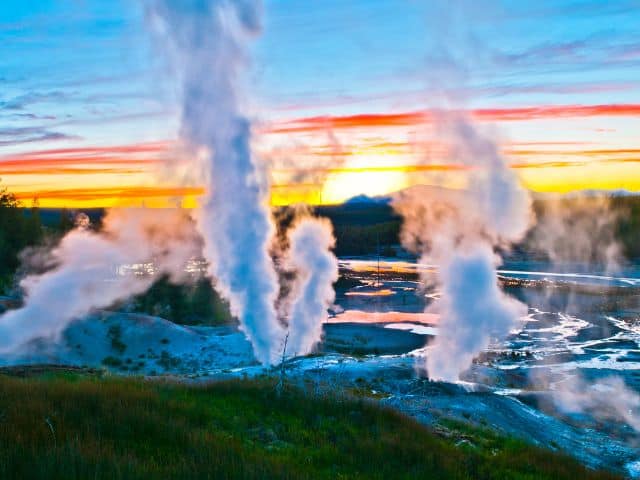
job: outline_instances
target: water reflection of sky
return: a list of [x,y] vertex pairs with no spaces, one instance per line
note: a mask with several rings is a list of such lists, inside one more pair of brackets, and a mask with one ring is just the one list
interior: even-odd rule
[[[530,310],[521,327],[505,340],[494,342],[487,351],[493,354],[491,364],[499,369],[505,370],[541,368],[560,374],[577,370],[627,372],[632,375],[640,371],[640,277],[639,267],[631,266],[622,271],[620,276],[586,272],[577,268],[571,271],[568,265],[554,269],[541,262],[521,262],[498,271],[503,279],[546,280],[545,285],[551,287],[562,285],[614,287],[624,287],[622,296],[619,290],[599,290],[585,294],[576,294],[572,288],[551,288],[548,293],[530,293],[525,286],[516,286],[520,298],[528,303]],[[332,322],[384,323],[386,328],[401,329],[424,335],[437,335],[438,314],[422,312],[440,295],[436,290],[424,291],[414,275],[438,272],[433,265],[383,259],[340,259],[342,273],[357,279],[362,283],[338,295],[339,312],[332,318]]]
[[[587,267],[574,264],[552,265],[546,262],[533,262],[510,262],[502,268],[498,269],[498,275],[507,278],[561,280],[576,283],[609,285],[614,286],[640,286],[640,265],[630,265],[620,268],[618,274],[608,274],[596,266],[589,272]],[[341,259],[339,263],[341,268],[350,270],[357,273],[376,273],[387,274],[391,273],[402,274],[428,274],[437,273],[437,266],[429,264],[399,260],[385,259],[380,260],[374,259]]]

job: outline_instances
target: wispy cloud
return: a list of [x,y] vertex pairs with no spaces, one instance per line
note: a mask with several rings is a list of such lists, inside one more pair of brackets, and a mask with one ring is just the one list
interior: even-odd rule
[[428,116],[423,112],[405,112],[401,113],[384,113],[362,114],[339,116],[320,116],[303,118],[279,123],[269,127],[265,130],[271,133],[290,133],[314,131],[327,131],[327,129],[346,129],[355,128],[378,127],[406,126],[424,123]]
[[[308,169],[305,171],[316,173],[338,174],[343,173],[361,173],[384,172],[403,172],[407,173],[416,172],[439,172],[448,171],[467,170],[468,167],[458,164],[435,163],[433,164],[399,165],[369,166],[365,167],[316,167],[312,169]],[[300,169],[293,169],[289,170],[283,169],[277,169],[274,173],[295,173],[300,171]]]
[[51,130],[47,127],[37,126],[33,127],[10,127],[0,128],[0,146],[10,146],[34,143],[38,142],[68,140],[77,140],[81,138],[77,136]]
[[120,154],[153,154],[166,151],[173,144],[165,141],[159,141],[157,142],[150,142],[122,145],[100,146],[95,146],[68,148],[50,149],[26,152],[9,156],[0,157],[0,159],[9,158],[31,158],[54,157],[100,157],[105,155]]
[[19,200],[26,200],[34,198],[47,200],[84,202],[100,200],[101,201],[111,200],[122,201],[142,200],[153,198],[174,198],[188,196],[198,196],[203,194],[203,189],[200,187],[165,187],[124,185],[119,187],[95,188],[77,188],[46,190],[26,191],[20,191],[15,194]]
[[636,148],[629,148],[593,149],[583,149],[569,150],[565,149],[561,150],[533,149],[526,149],[514,148],[506,151],[511,155],[533,155],[538,156],[551,155],[555,156],[562,155],[568,155],[586,157],[616,157],[622,155],[640,155],[640,149]]
[[55,91],[43,93],[34,91],[19,95],[9,99],[0,101],[0,110],[23,110],[27,107],[34,104],[44,102],[60,102],[69,98],[67,93],[60,91]]
[[582,67],[599,65],[600,67],[617,65],[623,67],[627,64],[635,66],[635,61],[640,59],[640,42],[635,40],[621,39],[610,32],[601,32],[579,39],[571,39],[564,41],[550,41],[526,47],[516,51],[509,51],[497,50],[492,53],[492,60],[496,66],[512,68],[529,68],[534,67],[545,71],[551,69],[562,69],[571,70],[577,67]]
[[160,161],[162,155],[166,152],[170,145],[168,142],[151,142],[137,144],[113,146],[94,147],[65,148],[33,151],[10,155],[0,156],[0,174],[22,175],[31,174],[49,174],[58,173],[81,174],[118,173],[135,173],[140,172]]
[[628,116],[634,117],[640,115],[640,104],[601,104],[599,105],[560,105],[513,108],[479,109],[469,112],[475,117],[481,120],[496,121],[521,121],[542,119],[569,118]]
[[55,120],[58,118],[54,115],[40,115],[32,113],[8,113],[10,114],[0,115],[0,118],[6,118],[12,120],[40,120],[38,121],[47,120]]
[[[593,117],[606,116],[640,116],[640,104],[601,104],[599,105],[558,105],[475,109],[464,112],[481,121],[521,121],[545,119]],[[431,118],[429,112],[417,111],[412,112],[359,114],[340,116],[319,116],[302,118],[280,122],[267,127],[265,131],[272,133],[288,133],[322,131],[329,129],[345,129],[409,126],[429,122]]]

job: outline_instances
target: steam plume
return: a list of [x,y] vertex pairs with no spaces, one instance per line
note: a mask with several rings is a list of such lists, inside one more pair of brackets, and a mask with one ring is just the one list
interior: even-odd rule
[[531,220],[529,195],[500,153],[492,136],[482,131],[467,118],[452,112],[460,111],[460,87],[477,68],[486,68],[491,55],[482,46],[482,38],[473,31],[479,17],[487,15],[493,18],[494,4],[484,5],[480,8],[469,2],[429,3],[428,26],[433,33],[432,42],[426,56],[428,62],[426,83],[431,95],[431,104],[441,107],[429,112],[434,120],[435,132],[447,153],[446,161],[468,166],[462,187],[454,191],[440,188],[411,189],[395,198],[394,207],[404,218],[401,240],[406,247],[420,254],[423,261],[437,264],[439,268],[438,282],[443,294],[441,301],[435,305],[441,315],[439,334],[427,354],[427,370],[431,378],[455,382],[480,351],[488,346],[491,338],[505,336],[526,312],[526,306],[509,298],[498,289],[496,268],[500,260],[494,251],[518,241],[524,236]]
[[537,250],[545,253],[557,268],[567,268],[567,264],[571,264],[570,268],[598,267],[604,269],[606,273],[616,273],[624,262],[622,246],[616,237],[617,227],[621,216],[625,214],[621,209],[615,210],[611,205],[611,198],[604,194],[586,194],[582,192],[568,196],[548,198],[542,201],[542,210],[539,215],[537,224],[531,235],[532,246]]
[[292,293],[293,299],[289,322],[289,335],[287,351],[294,355],[308,354],[321,339],[322,323],[327,319],[327,310],[336,297],[332,284],[338,279],[338,261],[330,250],[335,243],[330,222],[326,220],[308,217],[303,219],[289,231],[290,249],[288,253],[288,264],[296,273],[296,280]]
[[[208,149],[208,194],[198,218],[199,227],[205,240],[205,255],[210,262],[211,274],[217,280],[216,287],[230,302],[232,313],[240,319],[242,328],[252,343],[257,359],[264,364],[274,364],[280,359],[285,329],[279,321],[275,305],[278,294],[278,277],[269,252],[275,231],[268,203],[268,186],[264,173],[265,166],[250,152],[250,122],[241,107],[239,82],[246,58],[247,43],[260,29],[260,2],[252,0],[175,1],[159,0],[153,3],[152,13],[160,29],[165,35],[182,78],[182,137],[191,144]],[[290,348],[298,354],[309,352],[319,338],[322,318],[333,297],[331,285],[335,277],[335,260],[328,250],[333,242],[331,233],[325,224],[305,219],[291,234],[290,262],[300,277],[296,294],[291,303]]]
[[50,254],[46,264],[55,266],[41,275],[28,276],[20,283],[25,292],[25,306],[17,310],[10,311],[0,318],[0,354],[9,354],[23,349],[32,340],[43,337],[56,340],[70,322],[85,315],[95,308],[105,308],[117,301],[145,291],[154,282],[155,275],[114,275],[118,265],[153,262],[157,273],[168,273],[177,281],[182,278],[187,260],[198,253],[200,246],[193,224],[183,211],[151,211],[142,209],[137,210],[110,211],[104,220],[104,226],[101,234],[79,228],[70,232]]
[[442,320],[437,339],[427,356],[427,368],[431,378],[452,381],[457,380],[460,374],[470,366],[476,355],[488,346],[492,337],[501,337],[506,335],[526,313],[526,307],[515,300],[506,296],[499,288],[495,268],[495,257],[491,248],[485,244],[472,246],[469,251],[453,251],[449,257],[441,260],[440,267],[440,279],[442,286],[442,300],[439,306]]
[[588,413],[601,420],[615,420],[624,422],[633,428],[636,432],[640,432],[640,395],[629,388],[620,376],[612,376],[603,378],[589,385],[579,375],[563,381],[560,385],[556,385],[557,389],[553,391],[553,399],[558,408],[565,413]]
[[[616,236],[618,222],[627,212],[620,208],[612,208],[611,197],[601,193],[591,194],[581,192],[573,195],[547,199],[543,201],[538,223],[531,236],[532,245],[539,251],[545,253],[556,269],[583,269],[604,268],[607,273],[616,273],[623,263],[622,247]],[[554,383],[551,392],[553,402],[560,411],[567,413],[587,413],[597,420],[614,420],[624,422],[640,433],[640,395],[628,387],[621,376],[613,375],[594,381],[588,381],[578,369],[574,374],[561,382]],[[531,375],[535,381],[547,385],[552,383],[547,374],[542,371]]]
[[[199,153],[192,161],[193,168],[199,168],[203,153],[208,193],[197,216],[197,226],[204,243],[203,250],[217,289],[229,300],[232,313],[240,319],[241,327],[252,343],[257,359],[264,364],[275,364],[280,358],[285,329],[276,312],[278,278],[270,252],[275,230],[268,204],[268,184],[264,165],[251,155],[250,121],[243,111],[239,86],[246,61],[248,40],[260,31],[261,3],[257,0],[152,0],[149,4],[150,19],[165,40],[182,85],[182,135],[186,150]],[[22,283],[27,295],[27,306],[4,316],[0,325],[0,353],[17,349],[37,337],[58,337],[71,320],[145,290],[154,282],[151,276],[118,277],[105,284],[113,266],[125,263],[153,262],[159,272],[177,274],[183,271],[186,262],[201,246],[193,229],[166,221],[155,212],[152,220],[147,214],[133,222],[129,213],[111,213],[107,218],[103,234],[77,229],[65,237],[52,252],[50,262],[57,266],[41,275],[30,276]],[[318,340],[321,322],[333,297],[331,286],[336,276],[336,261],[330,251],[334,239],[326,224],[316,220],[306,219],[292,233],[291,264],[300,277],[291,304],[292,311],[290,328],[293,348],[299,353],[307,353]]]
[[496,269],[499,258],[494,252],[495,247],[508,245],[521,239],[528,228],[531,216],[529,196],[490,138],[480,132],[463,117],[441,115],[439,125],[456,161],[470,167],[465,189],[461,190],[450,190],[432,187],[421,187],[410,189],[396,196],[392,205],[404,219],[401,239],[405,246],[421,255],[422,261],[436,263],[439,267],[439,282],[443,292],[442,300],[437,306],[441,315],[440,332],[427,356],[427,370],[431,378],[455,382],[478,353],[489,345],[491,338],[505,336],[526,313],[526,306],[506,296],[498,287]]

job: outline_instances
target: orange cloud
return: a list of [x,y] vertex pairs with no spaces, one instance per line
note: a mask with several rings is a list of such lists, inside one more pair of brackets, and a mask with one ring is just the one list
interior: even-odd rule
[[516,169],[545,168],[551,168],[574,167],[592,165],[600,164],[600,165],[620,163],[618,164],[640,163],[640,157],[628,157],[626,158],[617,158],[595,161],[549,161],[524,163],[514,163],[510,164],[510,167]]
[[[403,126],[415,124],[424,120],[428,115],[424,112],[403,112],[405,113],[387,114],[362,114],[340,117],[334,117],[331,123],[334,128],[344,128],[364,126],[374,127],[379,126]],[[318,117],[322,119],[324,117]]]
[[332,116],[310,117],[289,121],[267,128],[266,132],[273,133],[292,133],[341,129],[376,127],[405,126],[415,125],[426,122],[427,117],[426,112],[404,112],[406,113],[386,114],[362,114],[343,116]]
[[403,172],[407,173],[416,172],[445,171],[455,171],[468,169],[469,167],[463,165],[453,164],[419,164],[417,165],[395,165],[377,166],[355,167],[318,167],[307,169],[276,169],[275,173],[305,173],[312,174],[316,173],[325,174],[354,173],[375,172]]
[[[279,204],[308,200],[312,203],[329,200],[320,193],[327,178],[351,175],[359,182],[365,177],[356,174],[375,173],[374,178],[426,171],[425,175],[410,175],[409,183],[429,177],[428,172],[452,172],[464,170],[464,166],[452,162],[445,146],[436,140],[406,136],[413,141],[405,141],[396,134],[375,129],[411,127],[429,123],[433,116],[423,111],[298,118],[273,124],[257,132],[262,135],[277,134],[295,134],[316,133],[324,134],[333,130],[361,129],[367,135],[355,135],[350,143],[336,145],[330,136],[305,146],[303,141],[286,143],[284,147],[269,147],[270,141],[263,142],[260,157],[272,163],[276,184],[272,186],[272,202]],[[154,166],[162,162],[173,149],[174,142],[159,141],[126,145],[48,149],[0,156],[0,174],[20,199],[39,198],[43,206],[99,206],[149,204],[164,206],[171,204],[171,199],[181,197],[192,204],[203,191],[202,187],[140,186],[120,186],[121,175],[132,174],[128,182],[132,184],[153,185]],[[566,167],[586,167],[571,173],[574,177],[580,173],[580,185],[587,187],[605,177],[611,184],[623,177],[616,171],[625,171],[625,179],[637,178],[637,165],[640,161],[640,148],[605,148],[590,142],[530,141],[504,144],[504,151],[513,161],[511,166],[535,188],[539,185],[549,189],[566,181]],[[640,116],[640,104],[611,104],[607,105],[563,105],[532,107],[477,109],[464,112],[480,121],[519,121],[575,117]],[[431,163],[419,163],[422,158],[429,158]],[[36,183],[46,186],[44,190],[37,190]],[[56,180],[46,175],[59,175]]]
[[542,149],[538,150],[525,150],[515,149],[507,150],[508,153],[514,155],[570,155],[586,157],[616,156],[623,155],[640,155],[640,149],[630,148],[632,149],[599,149],[577,150],[546,150]]
[[135,144],[110,146],[102,146],[67,148],[40,150],[21,153],[0,157],[0,161],[6,158],[23,159],[33,158],[32,159],[45,157],[50,158],[93,157],[99,157],[112,155],[117,153],[122,154],[155,153],[164,152],[170,148],[172,144],[171,142],[162,141],[158,142],[151,142]]
[[97,147],[65,148],[33,151],[0,156],[0,175],[36,175],[59,174],[77,175],[113,173],[122,174],[138,173],[143,171],[149,166],[159,161],[161,155],[167,152],[171,145],[168,141],[128,145]]
[[469,112],[473,116],[481,120],[498,121],[516,121],[555,118],[612,116],[640,116],[640,104],[604,104],[600,105],[565,105],[549,106],[491,109],[479,109]]
[[130,174],[143,172],[144,168],[130,168],[132,163],[137,162],[126,162],[121,168],[108,168],[102,163],[93,167],[86,167],[60,166],[46,162],[31,162],[27,164],[9,165],[5,165],[0,162],[0,175],[40,175],[63,174],[67,175],[108,174]]
[[588,164],[588,162],[580,161],[549,161],[547,162],[518,163],[511,163],[509,167],[516,169],[524,169],[547,168],[558,168],[571,167],[584,166]]
[[[410,126],[428,123],[432,119],[428,112],[420,111],[410,112],[348,115],[342,116],[322,116],[301,118],[278,123],[266,128],[265,132],[274,133],[295,133],[321,131],[340,129]],[[497,108],[477,109],[463,112],[481,121],[519,121],[576,117],[619,116],[640,116],[640,104],[604,104],[602,105],[562,105],[531,107]]]
[[96,201],[111,205],[116,204],[131,204],[135,201],[142,201],[155,198],[166,199],[171,198],[201,196],[205,190],[201,187],[170,187],[123,186],[119,187],[93,188],[76,188],[49,190],[25,191],[14,192],[18,200],[28,200],[36,198],[43,204],[52,204],[63,205],[69,202],[73,204],[87,202],[95,203]]

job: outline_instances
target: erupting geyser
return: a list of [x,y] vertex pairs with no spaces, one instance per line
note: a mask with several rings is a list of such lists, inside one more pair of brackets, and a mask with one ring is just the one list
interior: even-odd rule
[[[281,359],[286,326],[278,318],[275,303],[279,287],[277,274],[269,251],[275,230],[269,204],[269,187],[264,164],[250,152],[250,121],[242,109],[239,85],[247,57],[247,44],[260,30],[261,2],[253,0],[176,1],[172,0],[153,1],[152,17],[166,39],[182,85],[182,139],[194,147],[207,149],[207,196],[198,214],[198,225],[205,242],[205,253],[216,288],[230,302],[232,313],[239,318],[242,328],[252,343],[257,359],[264,364],[273,364]],[[292,344],[287,350],[299,354],[307,354],[319,338],[320,324],[333,297],[329,292],[334,275],[314,272],[298,292],[300,296],[292,301],[294,311],[289,327]],[[293,265],[305,275],[307,270],[331,255],[328,250],[332,245],[332,234],[322,225],[313,228],[313,218],[300,225],[301,233],[294,233]],[[319,243],[308,236],[301,237],[308,243],[303,247],[296,241],[308,228],[312,234],[320,233]],[[311,298],[310,292],[320,294],[320,298]],[[315,284],[319,279],[325,282],[322,286]],[[301,319],[301,314],[313,317]]]
[[[302,219],[290,234],[292,249],[284,255],[297,276],[287,305],[291,307],[279,317],[275,306],[280,285],[270,250],[274,239],[275,228],[269,204],[269,189],[266,168],[250,151],[251,123],[242,108],[239,84],[247,58],[247,44],[260,30],[261,2],[254,0],[154,0],[149,3],[150,19],[164,39],[182,85],[182,114],[181,137],[192,149],[206,152],[206,197],[196,215],[196,230],[185,212],[141,211],[110,212],[100,233],[77,229],[67,235],[51,253],[52,268],[42,275],[28,277],[21,283],[26,292],[26,307],[6,314],[0,320],[0,353],[20,350],[32,340],[42,337],[58,337],[71,321],[85,315],[95,308],[104,308],[149,288],[155,276],[122,276],[109,279],[115,264],[153,262],[158,272],[180,276],[189,258],[204,252],[216,289],[229,300],[231,309],[252,344],[256,358],[263,364],[274,364],[282,358],[285,336],[290,335],[287,356],[308,354],[320,339],[321,325],[334,298],[332,283],[337,279],[337,262],[330,250],[335,242],[329,223],[310,217]],[[200,159],[194,158],[191,165],[197,168]]]
[[289,321],[290,333],[287,343],[287,354],[296,355],[309,353],[320,340],[322,332],[322,323],[326,320],[328,307],[332,304],[335,298],[333,284],[338,278],[338,262],[330,250],[335,243],[330,222],[312,218],[304,218],[289,231],[290,248],[287,262],[297,275],[292,290],[292,302]]
[[526,313],[526,306],[504,294],[499,288],[496,270],[499,258],[494,251],[495,247],[508,245],[521,239],[528,229],[531,216],[529,196],[492,141],[478,132],[467,119],[453,115],[436,117],[453,160],[469,167],[465,189],[451,190],[432,187],[415,187],[396,195],[393,206],[403,218],[402,242],[405,246],[421,255],[422,261],[437,264],[439,268],[439,285],[442,290],[442,299],[436,306],[441,316],[439,334],[427,354],[427,368],[430,378],[457,382],[461,373],[469,367],[474,357],[488,346],[491,338],[506,336]]
[[207,148],[207,197],[198,215],[198,225],[205,241],[205,256],[210,264],[210,273],[216,280],[216,288],[230,303],[232,313],[239,318],[243,329],[252,343],[258,361],[267,364],[275,363],[281,353],[284,329],[278,321],[274,305],[278,290],[278,278],[268,251],[274,228],[268,205],[268,186],[263,172],[250,151],[250,123],[240,105],[239,86],[240,76],[246,61],[248,40],[260,31],[260,2],[253,0],[241,1],[159,0],[152,3],[152,12],[160,31],[166,39],[182,84],[182,138],[193,146]]

